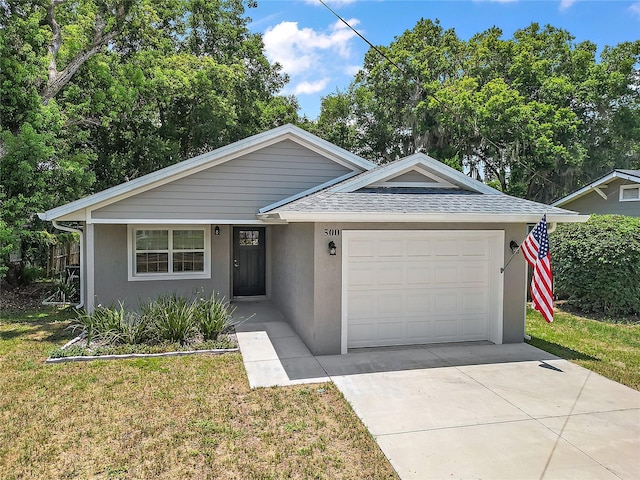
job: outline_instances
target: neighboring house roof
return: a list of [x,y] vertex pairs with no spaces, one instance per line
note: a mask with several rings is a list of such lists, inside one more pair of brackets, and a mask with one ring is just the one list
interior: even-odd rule
[[[355,175],[363,170],[368,170],[374,168],[374,164],[356,155],[291,124],[288,124],[250,137],[140,177],[78,200],[47,211],[37,215],[43,220],[56,220],[84,209],[101,207],[120,200],[203,170],[284,140],[291,140],[352,169]],[[308,194],[330,185],[321,185],[295,196],[297,197]],[[344,179],[338,178],[332,183],[336,183]]]
[[582,188],[550,204],[555,207],[560,207],[569,203],[593,191],[597,191],[599,186],[607,184],[614,179],[618,178],[638,183],[640,184],[640,170],[616,169],[611,172],[599,178]]
[[[536,223],[545,212],[549,222],[566,221],[586,221],[588,217],[563,209],[506,195],[443,164],[423,154],[416,154],[366,172],[323,190],[272,209],[263,209],[258,217],[267,220],[296,221],[357,221],[450,222],[454,214],[456,222],[521,222]],[[393,181],[395,177],[415,168],[431,178],[438,176],[444,183],[438,186],[427,180],[422,187],[414,183],[407,187],[401,187]],[[391,181],[385,185],[385,178]]]

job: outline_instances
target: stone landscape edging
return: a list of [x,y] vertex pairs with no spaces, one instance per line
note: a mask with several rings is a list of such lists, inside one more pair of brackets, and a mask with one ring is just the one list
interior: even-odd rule
[[180,356],[204,354],[221,355],[219,354],[238,352],[240,348],[235,348],[231,349],[218,349],[198,350],[180,351],[145,354],[123,354],[83,356],[74,356],[54,358],[49,357],[45,361],[45,363],[52,364],[58,363],[87,361],[98,360],[114,360],[138,358],[150,358],[165,357]]

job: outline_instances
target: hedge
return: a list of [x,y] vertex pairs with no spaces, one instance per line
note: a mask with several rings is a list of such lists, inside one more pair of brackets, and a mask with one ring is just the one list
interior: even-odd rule
[[615,215],[593,215],[587,223],[560,224],[554,233],[550,234],[551,254],[554,277],[554,291],[557,298],[567,299],[569,303],[586,312],[600,312],[611,316],[640,314],[640,218]]

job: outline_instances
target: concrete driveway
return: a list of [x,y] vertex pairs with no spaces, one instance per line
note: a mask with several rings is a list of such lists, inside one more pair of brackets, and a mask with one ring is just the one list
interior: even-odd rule
[[266,303],[239,304],[236,312],[238,339],[251,388],[333,381],[373,435],[380,447],[402,479],[471,479],[500,480],[535,479],[640,479],[640,393],[526,344],[496,345],[480,342],[395,348],[365,349],[344,355],[314,357],[276,309]]
[[320,363],[366,425],[402,479],[640,479],[640,393],[526,344],[504,345],[480,345],[475,343],[394,349],[375,349],[339,356],[316,357]]

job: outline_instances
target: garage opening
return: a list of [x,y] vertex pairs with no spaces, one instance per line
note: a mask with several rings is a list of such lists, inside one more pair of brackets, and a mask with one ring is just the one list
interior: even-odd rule
[[504,232],[491,230],[404,231],[362,231],[344,231],[342,269],[342,352],[346,353],[348,348],[488,340],[494,343],[502,343],[502,312],[503,280],[500,271],[504,257]]

